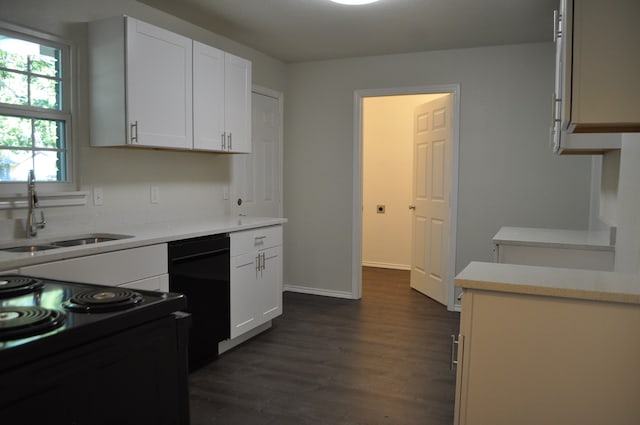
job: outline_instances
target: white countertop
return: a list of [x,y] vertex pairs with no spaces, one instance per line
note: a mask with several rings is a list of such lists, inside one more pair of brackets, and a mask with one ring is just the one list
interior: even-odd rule
[[522,294],[612,302],[635,304],[640,304],[640,274],[627,274],[612,272],[504,264],[479,262],[472,262],[456,276],[455,283],[457,287],[509,293]]
[[502,227],[493,238],[494,244],[513,245],[542,246],[561,248],[572,248],[613,251],[614,247],[611,243],[610,231],[571,230],[561,229],[533,228],[513,227]]
[[[24,266],[120,250],[190,238],[215,234],[232,232],[286,223],[287,219],[279,218],[244,217],[227,216],[205,218],[194,220],[182,220],[128,225],[108,226],[99,229],[99,233],[129,235],[134,237],[94,244],[40,251],[32,254],[26,253],[15,253],[0,251],[0,270],[9,270]],[[37,238],[16,240],[2,245],[9,246],[31,244],[45,244],[54,240],[72,239],[80,234],[67,233],[45,238]]]

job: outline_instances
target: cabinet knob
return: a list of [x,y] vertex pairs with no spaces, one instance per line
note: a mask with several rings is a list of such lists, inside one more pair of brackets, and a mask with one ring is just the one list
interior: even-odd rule
[[411,210],[415,210],[416,208],[416,206],[414,205],[409,205],[408,209],[409,208]]

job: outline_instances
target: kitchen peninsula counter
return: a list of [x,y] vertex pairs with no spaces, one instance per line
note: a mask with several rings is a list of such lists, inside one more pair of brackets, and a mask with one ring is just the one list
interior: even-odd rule
[[472,262],[455,277],[455,285],[463,289],[472,289],[517,294],[535,295],[553,297],[635,304],[640,304],[640,275],[614,272],[576,269],[478,262]]
[[640,332],[640,275],[601,271],[490,263],[472,262],[455,278],[456,285],[463,289],[460,329],[458,343],[455,424],[571,424],[636,423],[640,413],[637,395],[640,391],[640,369],[633,367],[640,354],[640,340],[636,337]]

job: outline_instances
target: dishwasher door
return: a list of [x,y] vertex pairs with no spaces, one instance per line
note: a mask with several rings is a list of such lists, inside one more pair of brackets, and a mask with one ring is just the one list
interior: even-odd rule
[[230,338],[230,262],[229,239],[228,234],[222,234],[170,242],[168,245],[169,263],[169,291],[186,295],[187,301],[186,311],[192,315],[192,325],[189,338],[189,369],[192,371],[215,359],[218,354],[218,342]]

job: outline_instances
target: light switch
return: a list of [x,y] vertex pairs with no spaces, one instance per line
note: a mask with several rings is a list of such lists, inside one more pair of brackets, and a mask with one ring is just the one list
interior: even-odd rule
[[151,186],[150,191],[150,199],[151,203],[156,204],[160,203],[159,202],[159,187],[157,186]]
[[103,205],[103,192],[102,188],[98,187],[94,187],[93,192],[93,200],[94,206],[98,206]]

